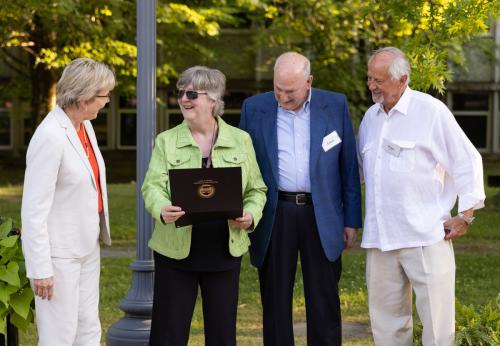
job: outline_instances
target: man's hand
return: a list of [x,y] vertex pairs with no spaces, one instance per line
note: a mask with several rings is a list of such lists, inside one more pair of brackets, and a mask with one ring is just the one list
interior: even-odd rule
[[50,278],[38,279],[33,279],[33,288],[34,294],[38,296],[43,299],[51,300],[51,299],[53,295],[53,287],[54,283],[53,281],[53,277],[48,277]]
[[446,234],[444,239],[449,240],[461,237],[465,235],[468,229],[468,223],[462,219],[457,216],[455,216],[448,220],[444,223],[444,227]]
[[344,230],[344,236],[345,248],[348,249],[354,246],[355,243],[357,239],[357,230],[353,228],[347,227],[345,227]]
[[165,224],[166,223],[172,223],[176,221],[178,219],[185,214],[185,211],[182,211],[181,207],[168,205],[161,209],[161,216]]
[[244,212],[243,216],[235,219],[233,220],[229,220],[229,223],[233,226],[241,229],[245,229],[245,230],[251,227],[253,223],[253,216],[252,214],[248,212]]

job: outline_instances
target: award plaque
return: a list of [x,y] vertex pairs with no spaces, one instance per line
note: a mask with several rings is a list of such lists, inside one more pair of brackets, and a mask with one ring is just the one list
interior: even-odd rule
[[233,219],[243,215],[242,183],[241,172],[241,167],[229,167],[227,168],[209,168],[181,169],[169,170],[170,186],[172,205],[181,207],[186,213],[175,222],[175,227],[181,227],[198,222],[202,222],[217,219]]

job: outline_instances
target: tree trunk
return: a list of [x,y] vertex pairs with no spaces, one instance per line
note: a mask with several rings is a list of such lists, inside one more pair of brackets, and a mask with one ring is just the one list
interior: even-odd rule
[[31,119],[32,133],[50,110],[54,107],[56,96],[56,86],[57,80],[56,73],[52,70],[47,69],[45,65],[41,64],[36,64],[36,59],[42,48],[54,49],[55,45],[55,33],[50,30],[45,30],[39,17],[35,14],[30,35],[35,45],[33,49],[34,54],[30,55],[29,68],[30,66],[31,91],[32,95],[31,102]]

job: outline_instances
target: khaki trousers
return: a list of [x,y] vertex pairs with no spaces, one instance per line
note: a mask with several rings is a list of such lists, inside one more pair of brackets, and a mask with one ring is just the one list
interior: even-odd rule
[[415,292],[417,312],[423,325],[422,342],[424,346],[450,346],[454,344],[455,322],[455,264],[453,248],[451,242],[443,240],[433,245],[395,250],[383,252],[377,249],[367,249],[366,281],[367,281],[371,326],[375,344],[382,346],[413,346],[412,295],[412,287]]
[[99,291],[100,255],[99,245],[96,241],[96,247],[90,254],[82,258],[52,258],[52,264],[54,272],[54,294],[50,301],[35,297],[36,319],[39,339],[38,346],[100,346],[101,328],[98,313]]

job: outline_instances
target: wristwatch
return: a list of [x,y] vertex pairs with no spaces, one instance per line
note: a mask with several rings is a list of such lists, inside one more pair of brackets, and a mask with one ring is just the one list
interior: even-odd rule
[[458,217],[464,221],[469,225],[470,225],[474,222],[475,218],[476,217],[469,217],[464,214],[465,213],[459,212],[457,215]]

